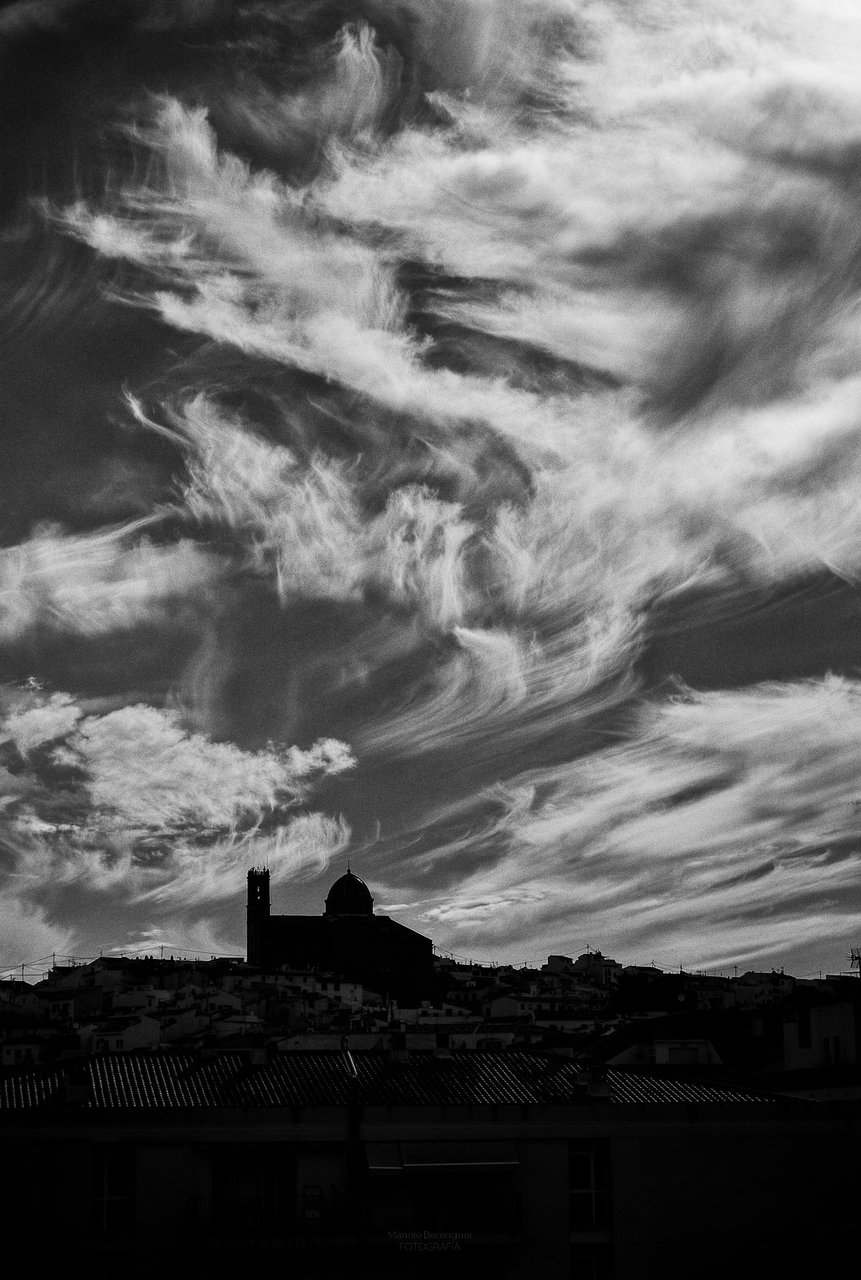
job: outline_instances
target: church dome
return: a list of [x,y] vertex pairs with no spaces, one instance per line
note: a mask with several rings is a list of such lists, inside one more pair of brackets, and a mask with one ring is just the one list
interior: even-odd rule
[[373,898],[365,883],[349,870],[331,886],[325,902],[325,916],[368,916],[373,914]]

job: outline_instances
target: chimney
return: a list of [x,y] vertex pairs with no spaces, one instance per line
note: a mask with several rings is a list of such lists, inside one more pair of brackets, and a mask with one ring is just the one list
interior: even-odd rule
[[406,1063],[409,1059],[409,1055],[407,1043],[407,1033],[402,1024],[391,1029],[389,1037],[389,1046],[388,1055],[391,1063]]
[[64,1107],[73,1108],[81,1108],[87,1106],[89,1099],[89,1073],[86,1061],[82,1060],[68,1063],[63,1067],[59,1095],[59,1099]]
[[434,1056],[438,1059],[447,1059],[451,1057],[451,1036],[449,1031],[436,1031]]
[[577,1079],[577,1085],[583,1092],[590,1103],[610,1103],[610,1087],[606,1067],[602,1065],[593,1065],[582,1070]]

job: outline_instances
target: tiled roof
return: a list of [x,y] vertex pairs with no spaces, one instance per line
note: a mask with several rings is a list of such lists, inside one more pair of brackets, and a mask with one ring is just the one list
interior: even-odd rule
[[[138,1108],[254,1108],[308,1106],[344,1106],[352,1099],[368,1106],[415,1106],[587,1104],[595,1099],[588,1086],[591,1078],[578,1063],[548,1055],[518,1051],[502,1053],[456,1052],[442,1058],[429,1051],[412,1051],[408,1060],[394,1063],[384,1051],[346,1053],[322,1050],[280,1053],[258,1064],[241,1052],[224,1052],[211,1057],[181,1052],[142,1052],[97,1055],[82,1062],[88,1107],[99,1110]],[[611,1104],[774,1102],[774,1095],[719,1085],[665,1077],[626,1068],[610,1068],[603,1078]],[[0,1077],[0,1109],[41,1108],[62,1097],[62,1071],[53,1067],[11,1071]]]
[[27,1109],[44,1106],[59,1097],[62,1083],[62,1072],[55,1068],[36,1068],[23,1070],[15,1069],[14,1073],[0,1073],[0,1110],[13,1109]]
[[752,1091],[733,1086],[726,1086],[714,1083],[659,1077],[646,1072],[622,1068],[608,1070],[607,1074],[611,1084],[611,1101],[619,1103],[685,1103],[770,1102],[776,1101],[775,1096],[763,1091]]

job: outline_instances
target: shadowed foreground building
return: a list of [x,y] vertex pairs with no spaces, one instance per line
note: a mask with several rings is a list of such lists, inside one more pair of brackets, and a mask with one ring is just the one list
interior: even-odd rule
[[8,1250],[18,1243],[39,1275],[74,1263],[90,1276],[224,1276],[276,1274],[307,1280],[369,1273],[380,1280],[487,1275],[507,1280],[723,1280],[727,1277],[831,1275],[853,1244],[859,1126],[857,1103],[809,1103],[629,1069],[595,1073],[548,1054],[349,1052],[207,1055],[173,1052],[100,1055],[68,1066],[0,1074],[0,1184]]
[[363,881],[349,870],[331,885],[322,916],[271,915],[269,870],[257,868],[248,871],[247,932],[247,956],[249,964],[271,971],[285,966],[317,969],[357,981],[383,997],[411,1004],[431,996],[433,989],[433,947],[432,940],[387,917],[374,914],[372,896]]

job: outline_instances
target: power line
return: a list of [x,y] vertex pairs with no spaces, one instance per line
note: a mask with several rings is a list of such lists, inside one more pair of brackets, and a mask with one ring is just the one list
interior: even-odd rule
[[44,956],[23,961],[0,964],[0,981],[16,975],[26,973],[30,976],[44,973],[47,965],[50,969],[69,966],[73,967],[82,966],[103,958],[134,961],[144,959],[165,959],[164,952],[183,953],[176,958],[197,957],[206,957],[211,960],[218,959],[245,960],[245,955],[219,955],[211,951],[204,951],[169,942],[154,944],[154,950],[160,952],[159,956],[149,953],[100,952],[99,956],[86,956],[58,953],[51,953]]

